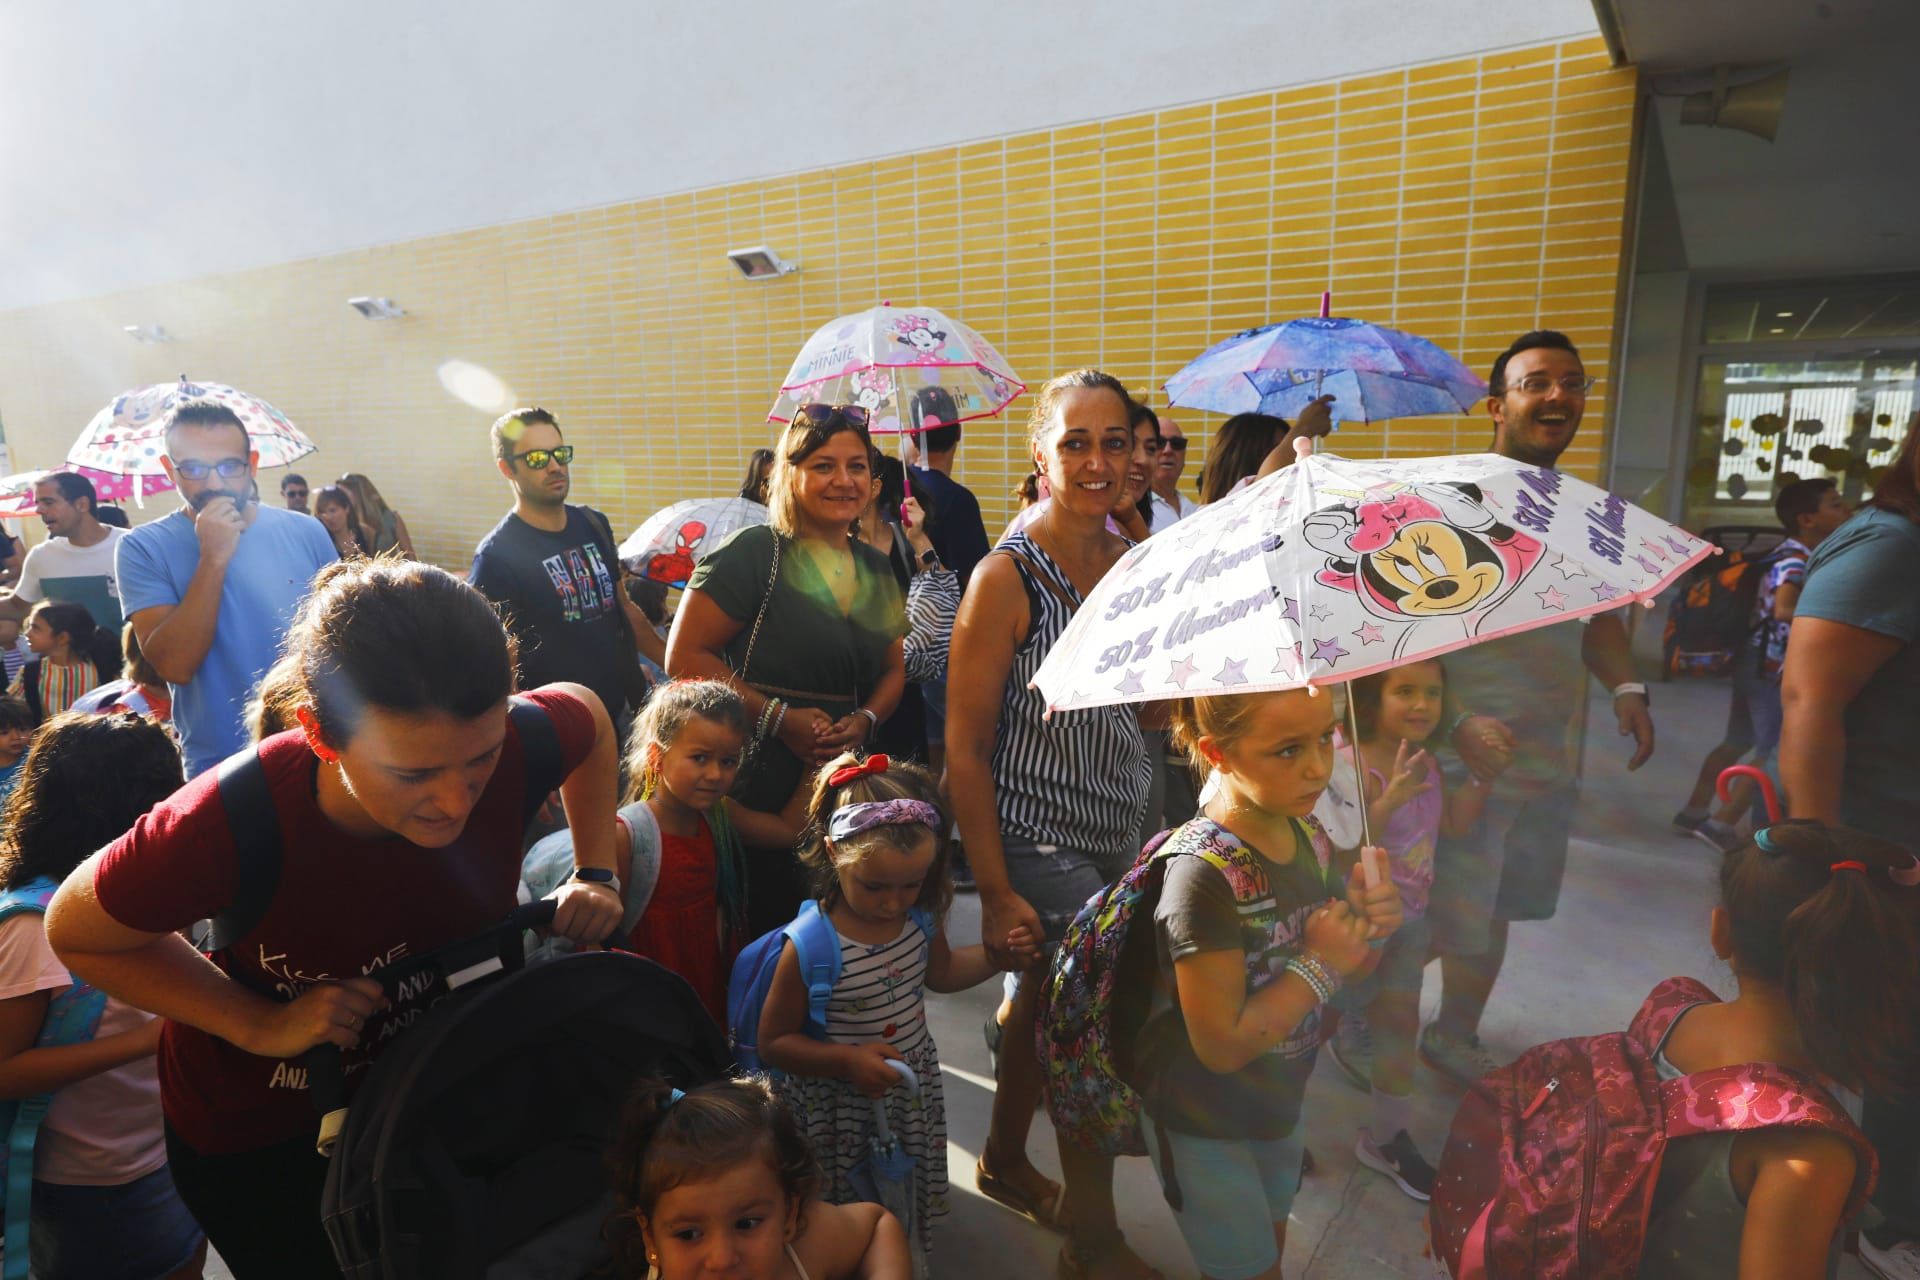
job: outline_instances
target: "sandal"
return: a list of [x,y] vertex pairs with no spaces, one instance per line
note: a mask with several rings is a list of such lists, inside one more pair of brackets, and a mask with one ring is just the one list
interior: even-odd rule
[[[1094,1266],[1102,1259],[1118,1251],[1128,1251],[1123,1235],[1117,1234],[1094,1249],[1089,1249],[1070,1240],[1062,1245],[1057,1257],[1055,1272],[1057,1280],[1091,1280]],[[1146,1269],[1144,1273],[1147,1280],[1165,1280],[1163,1273],[1139,1260]]]
[[1048,1230],[1064,1231],[1066,1227],[1062,1215],[1064,1188],[1050,1180],[1043,1180],[1050,1190],[1038,1199],[1024,1193],[988,1170],[983,1158],[976,1163],[976,1187],[981,1195]]

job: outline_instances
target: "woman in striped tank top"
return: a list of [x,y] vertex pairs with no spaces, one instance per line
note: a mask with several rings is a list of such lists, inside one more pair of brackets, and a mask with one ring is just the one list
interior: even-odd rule
[[[960,610],[950,651],[948,753],[950,793],[981,897],[983,941],[998,950],[1022,928],[1056,943],[1086,899],[1119,875],[1134,859],[1149,783],[1149,761],[1135,710],[1126,707],[1063,712],[1044,720],[1045,701],[1029,682],[1081,600],[1128,549],[1128,541],[1108,531],[1107,518],[1121,498],[1134,446],[1130,397],[1121,383],[1099,370],[1081,369],[1049,381],[1036,398],[1030,430],[1032,457],[1053,492],[1045,514],[1008,538],[976,568]],[[1004,1021],[991,1128],[975,1177],[982,1193],[1046,1226],[1061,1226],[1062,1189],[1036,1170],[1024,1149],[1042,1082],[1032,1047],[1043,965],[1024,972]],[[1064,1276],[1137,1277],[1153,1274],[1126,1246],[1114,1217],[1110,1161],[1063,1145],[1060,1158],[1072,1199],[1072,1235],[1059,1263]]]

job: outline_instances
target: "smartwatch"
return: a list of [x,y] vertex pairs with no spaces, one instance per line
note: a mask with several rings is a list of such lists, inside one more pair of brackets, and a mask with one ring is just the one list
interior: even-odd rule
[[595,867],[583,867],[575,870],[571,879],[587,883],[603,885],[610,888],[618,895],[622,892],[621,882],[614,872],[608,869]]
[[939,560],[937,550],[931,547],[920,556],[920,563],[923,568],[931,570],[939,565]]

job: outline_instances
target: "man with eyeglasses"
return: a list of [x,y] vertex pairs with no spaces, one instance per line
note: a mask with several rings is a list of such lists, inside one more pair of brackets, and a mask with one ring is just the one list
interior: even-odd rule
[[305,477],[296,473],[289,473],[281,478],[280,491],[285,509],[303,514],[312,514],[309,510],[309,486]]
[[168,421],[161,464],[185,502],[180,510],[127,533],[117,544],[116,567],[122,601],[147,661],[169,684],[188,777],[199,774],[247,745],[245,707],[259,680],[277,657],[286,631],[315,574],[338,558],[326,529],[310,516],[260,504],[256,480],[258,458],[243,423],[229,408],[210,400],[180,404]]
[[512,489],[515,505],[478,544],[468,580],[492,602],[517,637],[523,687],[566,681],[584,684],[599,696],[617,725],[623,726],[643,699],[647,681],[637,662],[636,649],[663,666],[666,646],[622,587],[616,541],[605,516],[592,508],[567,504],[574,447],[566,444],[554,416],[544,408],[526,407],[504,414],[490,429],[496,467]]
[[[1439,840],[1430,909],[1435,949],[1442,957],[1442,997],[1438,1017],[1420,1033],[1420,1056],[1430,1067],[1468,1086],[1499,1064],[1479,1039],[1479,1024],[1505,958],[1510,922],[1549,920],[1557,911],[1578,788],[1590,672],[1610,693],[1619,733],[1635,740],[1628,768],[1639,769],[1654,752],[1654,731],[1645,684],[1637,682],[1626,629],[1618,613],[1520,632],[1446,655],[1446,729],[1457,759],[1447,767],[1450,785],[1485,785],[1490,790],[1482,820],[1468,835]],[[1522,335],[1493,362],[1487,406],[1494,430],[1491,452],[1551,470],[1578,433],[1592,383],[1573,344],[1561,333],[1543,330]],[[1497,610],[1483,630],[1499,634]]]
[[1165,413],[1157,415],[1160,428],[1158,449],[1150,479],[1150,501],[1152,516],[1149,522],[1150,532],[1157,534],[1199,508],[1199,502],[1186,500],[1179,492],[1178,486],[1187,464],[1188,440],[1182,428]]

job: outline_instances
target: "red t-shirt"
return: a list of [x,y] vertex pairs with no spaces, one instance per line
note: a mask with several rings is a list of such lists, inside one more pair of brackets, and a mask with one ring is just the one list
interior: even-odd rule
[[[369,974],[390,963],[481,933],[501,920],[515,903],[524,832],[524,757],[511,721],[498,764],[459,838],[443,849],[426,850],[398,836],[360,838],[342,832],[320,813],[315,794],[317,763],[298,731],[276,735],[259,745],[281,827],[284,855],[277,891],[260,924],[219,961],[252,988],[290,999],[314,984]],[[228,907],[237,888],[236,852],[217,786],[217,771],[208,770],[138,820],[130,831],[106,849],[93,882],[101,905],[114,919],[134,929],[157,933],[183,929]],[[189,1146],[206,1155],[251,1150],[314,1131],[317,1121],[299,1062],[256,1057],[209,1033],[169,1020],[157,1055],[163,1107],[168,1122]],[[551,716],[564,768],[539,789],[551,790],[587,757],[595,735],[591,714],[581,700],[551,689],[527,695]],[[370,1020],[359,1048],[343,1058],[350,1088],[389,1040],[421,1014],[438,992],[416,992]]]

